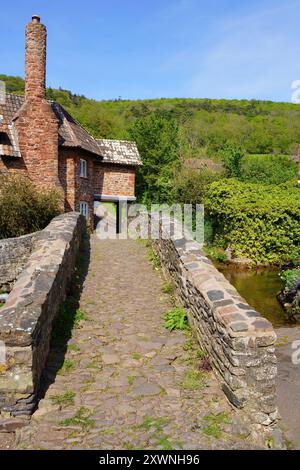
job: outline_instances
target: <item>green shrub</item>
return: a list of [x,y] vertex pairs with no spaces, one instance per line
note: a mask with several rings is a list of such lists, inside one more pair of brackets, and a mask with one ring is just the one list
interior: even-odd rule
[[204,166],[200,171],[196,171],[191,169],[182,169],[176,173],[174,181],[174,191],[176,202],[186,204],[200,204],[204,202],[204,199],[210,184],[213,182],[220,180],[223,175],[222,173],[218,173]]
[[300,318],[300,268],[299,268],[285,270],[285,271],[281,273],[281,278],[284,282],[285,286],[280,293],[278,298],[283,306],[288,318],[291,322],[299,322]]
[[214,229],[214,236],[225,240],[226,244],[230,246],[235,257],[250,258],[254,264],[283,264],[300,256],[300,193],[298,188],[284,189],[278,186],[270,186],[248,183],[248,184],[233,179],[211,184],[206,199],[206,215],[211,219]]
[[0,238],[5,238],[16,237],[40,230],[46,227],[53,217],[57,216],[60,212],[60,205],[61,195],[57,190],[47,191],[38,191],[32,182],[26,176],[3,173],[0,176]]
[[175,329],[181,330],[185,330],[189,329],[187,313],[186,312],[182,307],[177,307],[167,312],[164,317],[165,323],[165,327],[171,331]]
[[226,144],[221,151],[219,151],[223,165],[226,171],[228,177],[240,177],[242,172],[242,163],[245,157],[245,153],[243,149],[239,146],[235,146],[231,144]]
[[241,180],[251,182],[265,184],[278,184],[283,183],[296,177],[297,173],[297,164],[287,156],[283,155],[250,155],[246,157],[242,166]]
[[286,289],[290,290],[295,289],[295,290],[299,288],[300,284],[300,268],[296,268],[298,269],[288,269],[281,273],[281,278],[285,283],[285,285]]

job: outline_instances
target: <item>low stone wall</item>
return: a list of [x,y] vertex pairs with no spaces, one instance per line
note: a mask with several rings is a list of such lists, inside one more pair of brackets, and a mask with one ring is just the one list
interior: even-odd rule
[[34,249],[24,269],[18,278],[4,308],[0,309],[0,340],[5,344],[6,354],[6,362],[0,365],[0,410],[9,412],[14,416],[25,414],[30,414],[36,403],[36,396],[40,379],[49,351],[50,342],[53,320],[57,313],[61,302],[65,299],[70,281],[74,271],[75,262],[79,247],[85,228],[85,219],[77,213],[67,213],[54,218],[49,225],[37,235]]
[[37,232],[27,235],[16,238],[4,239],[0,240],[0,288],[2,291],[9,292],[14,282],[24,267],[33,249],[35,240],[37,236]]
[[208,258],[203,254],[201,245],[193,240],[187,233],[183,238],[174,240],[170,239],[163,221],[160,233],[160,238],[152,242],[154,251],[160,256],[164,267],[175,283],[178,294],[184,306],[188,309],[190,322],[198,338],[201,347],[208,353],[212,367],[219,379],[223,390],[232,404],[239,408],[243,408],[255,423],[268,425],[276,421],[277,417],[275,378],[277,374],[275,347],[276,335],[270,322],[260,316],[239,294],[236,290],[214,266]]

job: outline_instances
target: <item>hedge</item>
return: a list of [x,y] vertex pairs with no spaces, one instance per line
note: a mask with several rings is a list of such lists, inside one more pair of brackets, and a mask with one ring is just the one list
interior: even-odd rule
[[229,246],[232,250],[234,257],[251,259],[253,264],[277,264],[281,265],[300,257],[300,191],[295,184],[277,186],[271,185],[262,185],[251,183],[244,183],[231,178],[211,184],[206,197],[206,216],[212,221],[215,241],[225,247]]

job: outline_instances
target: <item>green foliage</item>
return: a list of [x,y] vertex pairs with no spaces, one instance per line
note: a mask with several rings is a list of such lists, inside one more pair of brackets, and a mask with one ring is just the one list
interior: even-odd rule
[[146,204],[153,203],[165,203],[170,202],[172,190],[172,176],[175,162],[179,161],[179,131],[177,123],[173,118],[169,120],[157,113],[153,113],[145,117],[136,120],[132,125],[130,129],[130,136],[136,142],[143,162],[143,166],[139,168],[137,173],[136,188],[137,195],[140,200]]
[[296,268],[298,269],[290,269],[286,270],[281,273],[281,279],[285,282],[285,286],[288,290],[297,289],[299,288],[300,284],[300,268]]
[[165,323],[165,328],[169,329],[171,331],[175,329],[180,330],[187,330],[189,329],[187,313],[186,312],[182,307],[177,307],[167,312],[164,317]]
[[45,228],[52,219],[60,213],[60,205],[61,197],[58,191],[54,190],[50,191],[39,191],[27,177],[14,174],[2,173],[0,176],[0,239],[5,238],[16,237],[34,232]]
[[74,328],[76,329],[80,328],[80,326],[81,322],[87,320],[87,316],[86,313],[79,308],[76,311],[74,319]]
[[182,168],[175,173],[174,186],[174,197],[176,202],[186,204],[200,204],[204,202],[205,196],[210,184],[221,179],[223,175],[212,170],[204,166],[200,171],[195,171],[191,169],[186,169]]
[[70,406],[74,404],[74,398],[76,394],[72,391],[68,391],[63,394],[59,395],[54,395],[50,397],[51,401],[55,404],[65,406]]
[[226,144],[219,152],[223,165],[226,171],[228,177],[235,177],[239,178],[242,173],[242,163],[245,157],[245,151],[239,146],[235,146],[231,144]]
[[174,287],[173,283],[169,281],[170,282],[167,282],[163,285],[161,290],[162,290],[163,293],[168,294],[172,294],[174,291]]
[[182,384],[182,387],[186,390],[196,390],[203,389],[206,385],[206,377],[207,377],[205,372],[193,369],[190,369],[186,371]]
[[282,264],[300,256],[300,201],[298,188],[284,189],[279,186],[271,186],[248,183],[248,184],[233,179],[211,184],[206,201],[206,215],[211,219],[214,229],[214,236],[223,239],[231,248],[235,257],[249,258],[256,264]]
[[131,358],[132,356],[132,359],[136,360],[140,360],[142,357],[142,355],[138,352],[133,352]]
[[206,246],[205,249],[206,254],[208,255],[210,259],[214,260],[220,263],[225,263],[227,260],[227,256],[223,248],[221,248],[217,246]]
[[90,412],[87,408],[83,407],[81,407],[72,418],[68,418],[61,422],[60,425],[68,427],[69,426],[80,426],[84,430],[92,428],[96,425],[94,420],[90,418]]
[[280,184],[291,180],[297,176],[297,164],[287,156],[283,155],[250,155],[246,157],[242,166],[242,170],[241,179],[244,181],[263,184]]
[[208,423],[206,427],[202,430],[205,435],[213,437],[217,439],[221,438],[222,434],[222,425],[225,424],[229,424],[230,422],[228,415],[226,412],[224,412],[216,414],[210,414],[206,415],[203,419]]
[[54,346],[64,346],[67,342],[70,337],[71,332],[74,327],[76,329],[80,327],[80,322],[87,319],[86,314],[82,310],[78,309],[75,299],[72,297],[68,297],[64,303],[60,306],[58,314],[55,319],[52,332],[52,342]]
[[58,371],[58,375],[64,375],[69,372],[70,372],[75,369],[75,363],[73,360],[66,358],[62,366]]
[[[96,137],[101,137],[125,139],[129,137],[129,130],[134,120],[144,118],[153,113],[158,113],[168,120],[176,120],[184,140],[183,153],[191,158],[199,158],[204,148],[206,154],[212,156],[229,141],[236,146],[242,145],[247,153],[256,154],[292,154],[296,152],[297,144],[300,140],[300,110],[299,105],[290,103],[275,103],[270,101],[244,100],[233,100],[185,99],[176,98],[170,99],[140,100],[135,101],[116,99],[105,101],[97,101],[60,89],[47,89],[47,97],[60,103],[84,126]],[[24,81],[19,77],[0,75],[0,80],[5,81],[8,92],[20,94],[24,94]]]
[[153,250],[151,246],[150,247],[148,250],[147,255],[148,259],[152,265],[155,270],[159,270],[161,267],[161,261],[159,255],[156,254]]
[[6,92],[8,93],[12,93],[22,95],[24,94],[24,80],[20,77],[16,76],[16,77],[11,76],[7,76],[3,74],[0,74],[0,81],[4,81],[6,85]]

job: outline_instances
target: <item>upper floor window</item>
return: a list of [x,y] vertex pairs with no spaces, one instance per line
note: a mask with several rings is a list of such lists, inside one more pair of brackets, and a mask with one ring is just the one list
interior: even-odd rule
[[87,178],[88,174],[87,173],[87,161],[83,159],[80,159],[80,177],[82,177]]

